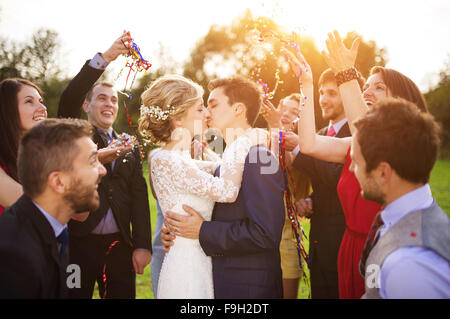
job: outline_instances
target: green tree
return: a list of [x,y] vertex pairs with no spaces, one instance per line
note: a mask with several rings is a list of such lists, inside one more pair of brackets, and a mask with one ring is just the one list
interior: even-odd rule
[[429,108],[429,110],[437,120],[441,123],[442,127],[442,146],[444,149],[443,155],[450,155],[450,53],[449,55],[443,69],[440,73],[440,80],[436,87],[428,91],[425,95]]
[[22,72],[27,79],[43,84],[47,81],[52,81],[52,79],[59,78],[62,70],[58,62],[60,46],[59,38],[57,32],[49,29],[38,29],[32,36],[31,42],[24,47],[24,63],[27,67]]
[[24,68],[23,64],[25,49],[21,48],[19,44],[13,42],[6,39],[0,38],[0,81],[6,78],[17,77],[22,77],[22,69]]
[[27,79],[37,84],[44,91],[44,99],[47,109],[49,117],[56,116],[57,107],[60,95],[67,84],[69,80],[62,77],[62,70],[58,62],[60,46],[60,42],[57,32],[49,29],[38,29],[32,36],[29,42],[16,42],[3,38],[0,39],[0,80],[12,77],[18,77]]

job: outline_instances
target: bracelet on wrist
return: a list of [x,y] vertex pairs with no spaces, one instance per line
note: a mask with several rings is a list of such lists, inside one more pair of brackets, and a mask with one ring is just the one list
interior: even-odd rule
[[353,68],[346,69],[346,70],[335,73],[335,76],[338,88],[341,84],[350,81],[354,79],[358,79],[359,78],[359,74],[355,67],[351,67]]

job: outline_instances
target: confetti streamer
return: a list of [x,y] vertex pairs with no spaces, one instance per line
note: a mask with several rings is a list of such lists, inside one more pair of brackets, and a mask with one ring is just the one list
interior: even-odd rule
[[[122,74],[124,69],[129,68],[124,88],[123,90],[118,92],[126,96],[130,99],[133,97],[131,92],[135,82],[138,73],[142,72],[146,72],[152,65],[150,62],[143,58],[138,45],[131,38],[131,42],[127,56],[127,61],[124,67],[120,71],[116,79],[120,78]],[[139,137],[132,123],[126,103],[124,100],[124,105],[126,112],[128,121],[130,126],[134,133],[137,141]],[[127,91],[127,86],[130,76],[134,70],[134,74],[131,83]],[[142,158],[145,158],[143,148],[140,143],[138,143]]]
[[107,148],[115,149],[115,148],[132,146],[133,148],[136,144],[136,137],[134,136],[128,135],[127,133],[123,133],[119,135],[118,136],[118,137],[113,139],[109,145],[108,144]]
[[294,186],[294,194],[295,192],[295,183],[289,173],[288,173],[285,156],[286,149],[285,140],[285,136],[282,130],[280,130],[279,135],[279,160],[285,183],[285,188],[284,195],[288,217],[289,217],[294,235],[295,235],[297,250],[299,257],[299,264],[302,269],[302,259],[306,261],[309,270],[310,268],[310,263],[309,256],[303,244],[303,238],[307,238],[307,237],[299,221],[298,220],[295,205],[293,201],[293,195],[290,190],[289,183],[290,179]]
[[[102,276],[104,288],[104,292],[102,298],[102,299],[106,299],[107,291],[107,284],[106,267],[106,260],[105,263],[103,267],[103,276]],[[113,247],[115,247],[121,241],[114,241],[109,247],[106,253],[106,257],[109,255]]]
[[[259,41],[262,42],[269,38],[273,38],[278,40],[286,47],[293,47],[296,51],[300,51],[299,45],[294,41],[296,35],[293,31],[292,36],[292,40],[288,39],[287,37],[283,36],[272,30],[268,29],[262,29],[259,34]],[[297,78],[299,82],[299,89],[301,97],[301,106],[304,107],[307,97],[304,95],[301,82],[300,77],[303,71],[302,67],[299,65],[299,74]],[[304,64],[304,69],[306,73],[308,70],[307,66],[308,65]],[[285,59],[288,63],[289,59],[286,54]],[[280,71],[277,68],[277,72]]]
[[[123,102],[126,110],[127,120],[128,118],[129,125],[133,131],[135,135],[137,141],[138,140],[139,140],[138,134],[137,134],[136,130],[135,130],[130,117],[128,109],[126,105],[125,101]],[[146,158],[145,157],[145,154],[144,154],[142,145],[139,142],[138,144],[141,154],[142,159]]]
[[271,92],[269,92],[268,85],[265,83],[260,79],[257,82],[258,85],[260,85],[264,93],[264,99],[268,99],[269,100],[273,99],[273,98],[276,93],[278,86],[284,82],[280,80],[279,71],[279,69],[277,69],[275,75],[276,82],[274,88]]
[[[126,55],[127,59],[126,65],[122,68],[117,77],[116,80],[121,76],[125,68],[129,68],[125,84],[123,91],[119,91],[120,93],[126,95],[130,100],[132,96],[131,92],[138,72],[147,71],[152,65],[150,62],[144,59],[141,53],[138,45],[131,38],[131,43],[128,54]],[[127,94],[127,86],[130,75],[134,70],[134,75],[130,86]]]

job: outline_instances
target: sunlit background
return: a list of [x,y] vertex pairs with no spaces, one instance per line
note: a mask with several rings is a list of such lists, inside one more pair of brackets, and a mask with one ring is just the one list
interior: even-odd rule
[[[261,46],[256,37],[249,40],[242,35],[249,13],[252,18],[263,17],[273,20],[276,25],[299,35],[301,40],[312,38],[313,42],[302,43],[302,49],[308,50],[306,56],[315,72],[315,81],[327,66],[318,52],[323,49],[328,32],[337,29],[343,37],[353,30],[361,35],[366,46],[363,53],[360,45],[358,69],[367,76],[371,67],[378,62],[403,73],[412,79],[425,94],[430,111],[443,126],[441,156],[432,172],[430,184],[435,198],[446,212],[450,211],[450,0],[376,0],[372,1],[342,0],[319,1],[287,0],[270,1],[254,0],[158,0],[136,0],[132,1],[96,0],[59,1],[55,0],[0,0],[0,74],[3,78],[17,76],[29,78],[43,88],[49,117],[55,116],[61,93],[72,77],[76,75],[85,62],[99,52],[105,52],[124,29],[129,30],[142,53],[153,65],[147,74],[138,74],[132,100],[120,95],[119,112],[114,128],[119,132],[133,133],[129,126],[136,126],[139,115],[140,95],[148,83],[166,72],[176,72],[189,77],[205,87],[209,79],[235,72],[250,74],[261,67],[260,76],[273,88],[275,71],[284,67],[266,51],[263,55],[264,62],[252,60],[257,54],[245,49]],[[41,42],[31,40],[39,29],[53,30],[57,36],[53,43],[59,44],[50,59],[43,52]],[[281,71],[283,82],[273,102],[298,89],[298,80],[286,68]],[[115,82],[117,88],[122,89],[125,77],[115,80],[126,60],[122,56],[108,66],[105,77]],[[153,298],[148,266],[144,275],[137,278],[137,298]],[[318,128],[328,124],[323,121],[315,92],[316,123]],[[308,298],[309,287],[303,281],[300,286],[299,298]],[[155,201],[149,192],[153,228],[155,224],[156,210]],[[131,120],[126,119],[125,104],[130,111]],[[144,177],[148,178],[147,165],[143,165]],[[231,29],[234,23],[240,24],[236,31]],[[27,56],[28,47],[35,51]]]
[[[130,30],[135,40],[139,44],[144,55],[155,64],[161,63],[152,59],[152,53],[162,44],[174,59],[181,64],[186,59],[198,40],[207,33],[212,24],[223,25],[228,24],[248,7],[255,16],[264,15],[294,31],[313,36],[319,49],[323,48],[327,32],[336,29],[343,34],[353,30],[362,35],[365,40],[375,40],[378,46],[387,50],[387,66],[400,71],[412,78],[424,92],[438,82],[438,73],[442,69],[450,51],[450,1],[446,0],[410,1],[396,1],[388,0],[366,1],[347,0],[335,1],[295,1],[229,0],[225,1],[205,0],[186,1],[176,0],[156,1],[142,0],[126,1],[96,0],[63,1],[45,0],[1,0],[0,5],[0,36],[23,41],[29,39],[33,32],[42,27],[57,31],[61,42],[61,63],[67,76],[74,76],[85,61],[90,58],[97,52],[106,50],[124,29]],[[119,61],[110,66],[113,71],[120,70]]]

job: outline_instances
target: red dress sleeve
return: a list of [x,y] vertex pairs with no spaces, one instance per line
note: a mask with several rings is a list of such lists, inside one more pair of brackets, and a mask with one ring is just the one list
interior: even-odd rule
[[381,205],[372,201],[364,199],[361,195],[361,188],[357,179],[353,172],[350,171],[351,158],[350,155],[350,148],[349,148],[339,183],[338,184],[337,189],[340,200],[346,219],[347,227],[351,230],[359,233],[368,234],[376,214],[381,210]]

